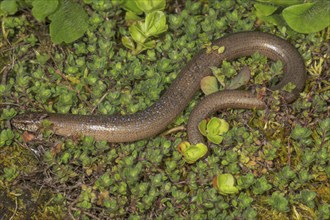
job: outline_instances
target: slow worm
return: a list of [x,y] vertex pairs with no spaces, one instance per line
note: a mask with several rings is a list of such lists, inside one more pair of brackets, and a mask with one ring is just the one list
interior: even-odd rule
[[[272,60],[281,60],[284,66],[284,75],[280,82],[274,87],[269,89],[277,90],[282,88],[290,82],[296,87],[289,93],[283,93],[287,102],[291,102],[295,100],[303,89],[307,77],[303,59],[295,47],[286,41],[276,36],[260,32],[242,32],[231,34],[214,41],[212,45],[226,48],[222,54],[215,50],[207,54],[204,48],[196,54],[188,63],[174,81],[164,93],[158,101],[143,111],[130,115],[125,116],[117,115],[83,115],[44,113],[27,113],[19,115],[12,119],[12,124],[19,129],[35,132],[40,128],[40,123],[44,118],[52,122],[52,128],[55,134],[64,136],[85,135],[92,136],[97,140],[106,140],[110,142],[131,142],[155,136],[161,132],[184,110],[195,94],[200,88],[200,82],[202,78],[211,74],[210,66],[217,66],[221,64],[223,60],[232,60],[244,56],[249,56],[257,51]],[[240,91],[224,91],[212,95],[212,98],[208,97],[193,111],[194,118],[189,120],[188,131],[189,140],[193,143],[200,141],[200,137],[196,128],[199,121],[203,116],[208,115],[208,108],[212,113],[215,109],[230,108],[263,108],[262,102],[248,92]],[[195,117],[196,115],[200,115],[202,117]],[[213,105],[216,101],[216,107]]]

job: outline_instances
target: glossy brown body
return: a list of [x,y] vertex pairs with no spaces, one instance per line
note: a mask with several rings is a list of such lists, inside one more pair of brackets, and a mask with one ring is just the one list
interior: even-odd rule
[[[211,74],[210,66],[218,66],[224,60],[232,60],[239,57],[251,55],[257,51],[262,54],[273,60],[280,60],[284,65],[284,76],[281,81],[276,87],[270,89],[280,89],[288,83],[293,83],[296,87],[292,92],[284,95],[287,101],[291,102],[295,100],[304,87],[306,76],[304,62],[298,51],[290,44],[285,40],[269,34],[258,32],[242,32],[225,36],[212,43],[220,47],[225,46],[225,52],[220,54],[216,50],[208,53],[203,49],[191,59],[175,80],[169,87],[157,102],[145,110],[128,116],[86,115],[58,114],[42,113],[28,113],[15,117],[12,122],[14,126],[20,129],[32,131],[38,130],[41,119],[47,119],[53,123],[53,129],[56,134],[66,136],[70,136],[82,134],[92,136],[98,140],[106,140],[110,142],[130,142],[151,137],[158,134],[162,131],[183,111],[200,87],[200,82],[203,77]],[[229,91],[220,97],[224,100],[230,101],[230,108],[259,105],[258,100],[252,98],[247,101],[244,99],[237,99],[237,93],[233,91]],[[190,132],[189,139],[196,134]],[[207,107],[208,103],[203,107]]]

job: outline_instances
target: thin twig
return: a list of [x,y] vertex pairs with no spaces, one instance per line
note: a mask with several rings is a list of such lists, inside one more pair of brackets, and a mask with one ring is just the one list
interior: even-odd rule
[[15,209],[13,215],[11,216],[9,220],[12,220],[16,214],[17,212],[18,205],[17,204],[17,197],[15,197]]
[[185,126],[179,126],[172,128],[160,134],[161,136],[165,136],[175,132],[181,131],[185,131],[186,130]]
[[99,105],[105,98],[109,93],[111,91],[109,88],[108,91],[104,94],[93,108],[91,112],[91,113],[95,113],[94,112]]

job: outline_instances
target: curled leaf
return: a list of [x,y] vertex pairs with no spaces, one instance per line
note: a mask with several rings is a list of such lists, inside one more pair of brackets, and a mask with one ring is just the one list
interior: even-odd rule
[[178,146],[178,150],[183,156],[185,161],[190,164],[194,163],[199,159],[206,155],[206,154],[208,150],[207,146],[202,143],[197,144],[195,145],[191,145],[189,142],[185,141],[183,142],[181,142]]
[[203,120],[199,123],[198,128],[202,135],[207,137],[207,139],[213,143],[218,144],[220,144],[221,143],[223,139],[222,135],[229,131],[229,125],[224,119],[220,119],[216,117],[212,117],[207,123],[207,120]]
[[200,132],[203,136],[207,136],[206,125],[207,127],[207,120],[203,119],[205,120],[203,120],[199,123],[198,128]]
[[212,143],[219,144],[223,141],[223,137],[219,135],[217,135],[210,133],[212,134],[207,134],[207,136],[206,136],[208,140],[212,142]]
[[241,70],[238,75],[234,77],[230,83],[226,88],[227,89],[232,90],[237,89],[242,86],[247,84],[249,81],[251,77],[251,73],[249,68],[246,66],[244,66]]
[[234,186],[235,182],[235,181],[234,177],[230,174],[221,174],[213,178],[213,186],[218,190],[220,194],[225,195],[238,193],[238,188]]
[[213,116],[207,125],[207,129],[208,133],[210,133],[216,135],[221,135],[225,133],[229,130],[229,124],[223,119],[218,118]]
[[188,141],[185,141],[181,142],[178,146],[178,150],[181,154],[185,154],[185,153],[188,147],[189,148],[191,146],[189,142]]
[[192,146],[189,146],[186,150],[184,154],[185,161],[190,164],[194,163],[199,159],[203,157],[207,152],[208,151],[207,146],[202,143],[197,144]]

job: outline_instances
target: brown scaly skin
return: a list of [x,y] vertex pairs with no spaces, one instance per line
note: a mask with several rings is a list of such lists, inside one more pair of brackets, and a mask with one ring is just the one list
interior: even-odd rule
[[[169,87],[157,102],[145,110],[128,116],[86,115],[59,114],[45,113],[28,113],[16,116],[11,122],[16,128],[35,132],[38,130],[41,120],[46,119],[53,123],[53,129],[56,134],[64,136],[85,135],[92,136],[97,140],[106,140],[110,142],[131,142],[155,136],[161,132],[183,111],[200,87],[200,82],[202,78],[211,74],[210,66],[217,66],[221,64],[223,60],[232,60],[239,57],[251,55],[257,51],[261,54],[273,60],[280,60],[284,65],[284,75],[281,81],[271,90],[282,89],[287,83],[292,83],[297,87],[290,93],[284,94],[286,101],[291,102],[295,100],[303,89],[307,77],[303,59],[295,47],[286,41],[273,35],[260,32],[241,32],[239,33],[231,34],[217,40],[212,44],[220,47],[225,46],[225,52],[220,54],[215,50],[208,54],[204,49],[197,53],[188,63],[175,80]],[[259,100],[243,91],[226,91],[217,93],[219,96],[217,103],[218,108],[262,108]],[[198,121],[191,119],[188,128],[189,141],[194,142],[201,140],[196,131]],[[204,101],[194,111],[193,116],[201,112],[201,115],[207,115],[207,109],[213,101]]]

